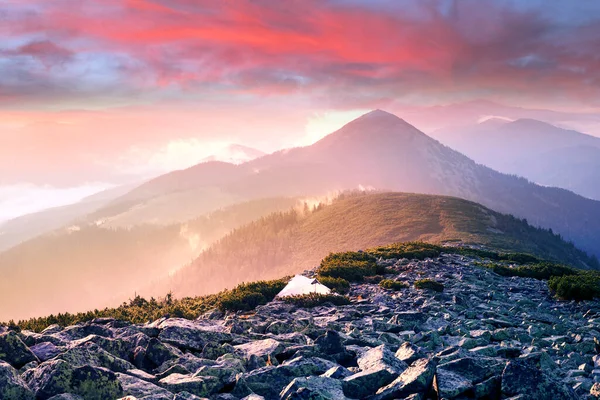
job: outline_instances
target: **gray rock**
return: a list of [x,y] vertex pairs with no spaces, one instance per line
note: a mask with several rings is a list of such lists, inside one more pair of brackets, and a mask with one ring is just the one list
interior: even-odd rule
[[276,340],[268,338],[268,339],[252,341],[244,344],[234,346],[235,350],[240,351],[248,359],[253,355],[261,358],[266,361],[274,359],[278,355],[282,353],[286,348],[283,344]]
[[213,394],[219,391],[223,387],[223,383],[214,377],[208,376],[203,377],[178,374],[172,374],[159,381],[159,384],[171,392],[180,392],[185,391],[198,396],[205,397]]
[[34,393],[28,388],[26,384],[19,376],[16,370],[8,363],[0,361],[0,399],[25,400],[34,400],[35,398]]
[[522,360],[513,360],[508,363],[503,371],[501,388],[503,395],[510,396],[523,395],[529,398],[550,399],[562,400],[563,399],[569,400],[577,398],[573,390],[555,379],[551,376],[543,372],[530,361]]
[[324,373],[331,368],[337,366],[333,363],[324,359],[314,358],[306,358],[300,357],[295,359],[287,361],[281,365],[277,366],[267,366],[238,376],[238,384],[242,381],[251,390],[255,393],[265,397],[266,400],[274,399],[278,399],[280,391],[290,383],[295,377],[305,377],[313,375],[319,375]]
[[37,344],[30,347],[30,349],[37,358],[41,361],[46,361],[51,359],[55,357],[65,350],[65,349],[57,346],[51,342],[42,342]]
[[221,343],[228,342],[232,340],[231,334],[227,332],[225,327],[208,321],[202,320],[191,321],[178,318],[170,318],[159,324],[158,327],[161,331],[158,337],[162,342],[168,343],[182,349],[187,349],[201,352],[207,343]]
[[388,400],[406,397],[413,394],[424,394],[430,391],[433,382],[436,370],[435,363],[431,360],[425,359],[421,359],[416,361],[395,380],[388,385],[379,389],[372,400]]
[[0,359],[6,362],[15,368],[19,369],[29,362],[38,361],[37,357],[31,351],[23,342],[15,332],[11,331],[0,334]]
[[346,399],[342,389],[342,385],[340,381],[332,378],[322,377],[308,377],[306,378],[295,378],[280,394],[280,399],[285,400],[306,399],[341,400]]
[[152,383],[127,374],[117,373],[117,378],[122,386],[124,395],[130,395],[138,398],[142,398],[150,396],[156,399],[162,399],[171,400],[173,397],[173,393]]
[[469,390],[473,387],[473,382],[470,380],[454,372],[440,368],[436,371],[435,388],[438,398],[443,399],[453,399],[461,395]]
[[417,346],[414,345],[409,342],[404,342],[398,349],[395,354],[397,358],[409,364],[410,364],[418,359],[423,358],[423,355]]
[[343,379],[343,386],[344,392],[348,397],[363,398],[373,394],[381,387],[387,385],[399,376],[408,367],[406,363],[396,357],[385,345],[381,345],[366,352],[357,359],[358,366],[362,371]]

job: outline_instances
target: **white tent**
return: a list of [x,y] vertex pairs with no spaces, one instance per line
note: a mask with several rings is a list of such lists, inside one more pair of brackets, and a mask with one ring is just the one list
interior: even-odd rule
[[276,297],[282,297],[300,295],[314,293],[324,294],[328,294],[332,291],[329,288],[320,283],[315,279],[311,279],[301,275],[297,275],[292,278],[284,288],[279,293]]

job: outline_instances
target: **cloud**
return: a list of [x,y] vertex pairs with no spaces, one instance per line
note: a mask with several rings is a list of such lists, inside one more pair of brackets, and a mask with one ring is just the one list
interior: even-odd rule
[[[529,94],[543,96],[550,92],[577,100],[597,98],[598,90],[590,87],[590,83],[598,83],[600,72],[596,52],[600,35],[600,7],[592,5],[569,8],[559,2],[473,1],[322,1],[310,0],[286,2],[235,0],[224,2],[177,0],[109,0],[99,5],[89,2],[63,0],[54,2],[9,3],[2,31],[8,35],[4,42],[32,40],[17,47],[43,64],[44,72],[9,48],[3,52],[2,69],[12,77],[2,85],[16,98],[21,88],[24,101],[45,95],[57,97],[113,95],[131,100],[134,92],[149,97],[176,91],[181,98],[213,88],[230,94],[243,93],[264,96],[301,93],[337,107],[364,107],[378,101],[392,101],[413,92],[422,91],[443,95],[454,92],[497,93],[520,91],[526,85]],[[369,91],[366,95],[344,96],[349,89]],[[40,84],[35,92],[25,83],[33,78]],[[70,76],[77,91],[68,89],[63,81]],[[560,12],[571,15],[570,19],[560,18]],[[26,72],[19,77],[17,70]]]
[[47,185],[43,186],[39,186],[28,184],[22,184],[6,186],[0,186],[0,222],[22,215],[39,211],[46,208],[75,203],[87,196],[94,194],[111,187],[112,185],[104,183],[88,183],[83,185],[66,189],[55,188]]

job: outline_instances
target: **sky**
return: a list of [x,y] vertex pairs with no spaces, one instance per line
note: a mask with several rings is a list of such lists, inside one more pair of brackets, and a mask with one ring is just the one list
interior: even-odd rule
[[600,2],[596,0],[286,0],[102,0],[0,0],[0,208],[6,208],[1,219],[57,204],[75,201],[95,190],[144,179],[169,170],[187,167],[235,142],[269,152],[285,147],[310,144],[361,114],[378,107],[398,113],[406,109],[484,100],[515,106],[600,114]]

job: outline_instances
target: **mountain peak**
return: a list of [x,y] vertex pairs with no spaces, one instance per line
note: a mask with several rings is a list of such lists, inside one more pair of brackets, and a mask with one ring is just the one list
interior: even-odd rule
[[389,112],[379,109],[375,109],[359,117],[355,120],[374,119],[378,119],[383,120],[383,119],[391,121],[395,121],[397,122],[399,121],[406,122],[397,116]]

